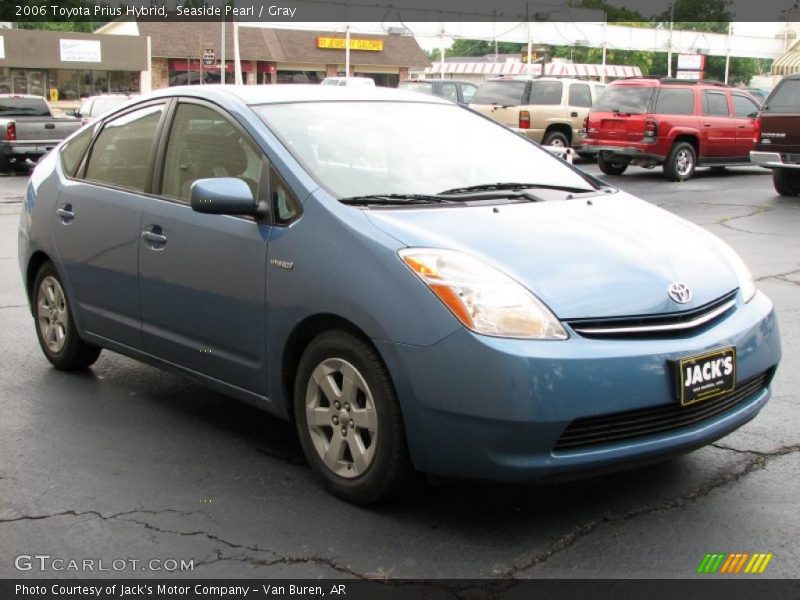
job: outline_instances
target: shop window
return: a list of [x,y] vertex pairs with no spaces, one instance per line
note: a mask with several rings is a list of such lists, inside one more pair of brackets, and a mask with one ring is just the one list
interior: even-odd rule
[[325,73],[316,71],[305,71],[279,70],[277,73],[277,83],[314,84],[320,83],[324,77]]
[[[197,85],[201,83],[201,72],[198,70],[185,71],[187,70],[169,70],[169,86],[190,85]],[[216,84],[220,83],[220,75],[219,71],[202,71],[202,84]],[[233,84],[235,80],[233,72],[226,72],[226,83]]]

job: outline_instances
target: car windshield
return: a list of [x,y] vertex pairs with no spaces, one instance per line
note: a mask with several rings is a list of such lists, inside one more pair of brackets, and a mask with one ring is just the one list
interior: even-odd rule
[[415,102],[342,101],[260,105],[252,107],[319,183],[340,198],[393,194],[437,194],[449,189],[504,182],[524,182],[589,190],[595,189],[588,179],[559,159],[506,128],[456,105]]
[[615,86],[611,85],[606,89],[593,107],[593,111],[604,112],[616,112],[634,114],[640,114],[648,112],[648,105],[654,89],[653,86],[642,87],[625,85],[626,86]]

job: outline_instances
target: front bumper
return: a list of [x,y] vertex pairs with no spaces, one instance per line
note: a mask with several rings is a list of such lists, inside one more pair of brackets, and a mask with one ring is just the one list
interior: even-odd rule
[[668,361],[733,344],[737,349],[737,382],[775,368],[781,355],[778,327],[771,302],[760,292],[749,304],[742,304],[728,317],[691,338],[624,340],[586,339],[573,333],[567,341],[532,341],[503,339],[477,335],[463,329],[432,346],[422,347],[374,341],[393,376],[402,407],[411,455],[418,469],[435,475],[493,480],[530,481],[588,475],[647,462],[696,449],[735,430],[756,415],[770,397],[768,387],[729,410],[685,428],[602,445],[563,451],[552,450],[564,430],[575,419],[674,403]]
[[767,168],[781,168],[800,169],[800,164],[785,162],[782,155],[777,152],[751,151],[750,154],[750,159],[753,164]]

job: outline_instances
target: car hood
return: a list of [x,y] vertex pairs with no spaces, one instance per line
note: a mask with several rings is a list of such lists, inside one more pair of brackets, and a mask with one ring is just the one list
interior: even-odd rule
[[[492,206],[453,207],[365,211],[372,223],[407,246],[459,250],[481,259],[504,271],[536,294],[561,319],[595,318],[658,314],[688,310],[715,300],[738,287],[736,274],[718,249],[719,240],[701,228],[623,192],[566,200]],[[672,282],[686,283],[693,293],[689,303],[679,305],[668,298],[667,289]]]

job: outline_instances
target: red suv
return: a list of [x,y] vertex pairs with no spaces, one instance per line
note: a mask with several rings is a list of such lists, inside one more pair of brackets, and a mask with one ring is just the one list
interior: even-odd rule
[[661,164],[668,180],[681,181],[689,179],[698,165],[714,168],[750,164],[750,152],[753,146],[754,126],[759,107],[757,101],[748,93],[721,83],[702,80],[695,82],[666,78],[636,78],[616,81],[610,85],[592,108],[586,120],[585,133],[579,152],[597,155],[600,169],[608,175],[620,175],[631,165],[649,168]]

